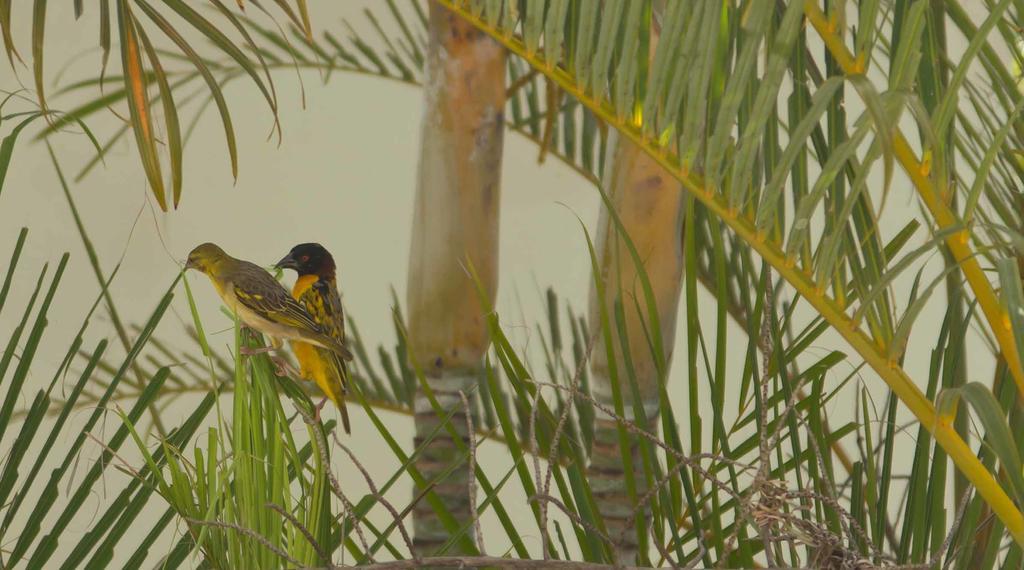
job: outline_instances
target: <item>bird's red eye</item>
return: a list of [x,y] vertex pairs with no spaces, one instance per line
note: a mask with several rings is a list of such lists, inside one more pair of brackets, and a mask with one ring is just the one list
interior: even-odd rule
[[309,256],[308,255],[304,255],[301,257],[301,261],[304,262],[308,262],[309,258]]

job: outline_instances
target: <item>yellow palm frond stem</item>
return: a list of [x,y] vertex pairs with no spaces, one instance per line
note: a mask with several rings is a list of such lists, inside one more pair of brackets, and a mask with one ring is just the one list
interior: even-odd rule
[[[489,298],[494,298],[497,284],[500,181],[504,119],[506,52],[499,43],[432,2],[429,15],[429,42],[424,87],[424,109],[411,242],[407,292],[409,348],[412,358],[424,371],[431,388],[443,408],[458,408],[451,422],[465,439],[466,422],[459,390],[467,391],[476,381],[489,340],[486,323],[475,284],[466,271],[466,259],[472,263]],[[426,501],[421,501],[414,510],[415,545],[422,555],[432,553],[451,537]],[[466,491],[470,476],[464,467],[452,473],[435,491],[459,522],[469,521],[473,512]],[[417,467],[428,481],[447,469],[455,446],[444,431],[417,458]],[[424,394],[418,392],[415,403],[416,447],[433,432],[439,420]]]
[[[969,229],[965,229],[951,234],[946,240],[948,248],[961,269],[984,314],[1006,360],[1021,397],[1024,397],[1024,373],[1019,356],[1012,329],[1006,325],[1009,321],[991,283],[986,276],[971,246]],[[960,221],[936,188],[929,176],[931,170],[930,165],[919,159],[900,130],[896,126],[893,135],[893,149],[895,157],[907,173],[940,231],[959,225]],[[856,74],[864,72],[856,59],[846,47],[841,37],[837,35],[827,16],[823,13],[813,0],[806,0],[804,4],[805,16],[820,36],[831,54],[845,73]]]
[[607,102],[588,95],[567,71],[550,63],[540,54],[528,55],[522,41],[514,36],[508,36],[450,0],[435,0],[440,4],[497,40],[555,82],[569,95],[575,98],[623,136],[629,138],[682,183],[683,188],[703,204],[741,239],[753,249],[815,308],[825,321],[842,336],[887,384],[950,456],[957,467],[977,489],[1017,543],[1024,546],[1024,516],[992,475],[950,425],[937,423],[934,407],[898,363],[891,361],[883,350],[858,327],[834,300],[820,291],[812,275],[797,266],[793,260],[788,259],[779,243],[759,233],[750,217],[744,213],[730,209],[724,197],[705,185],[702,179],[682,167],[677,158],[669,153],[667,149],[618,118],[614,110]]

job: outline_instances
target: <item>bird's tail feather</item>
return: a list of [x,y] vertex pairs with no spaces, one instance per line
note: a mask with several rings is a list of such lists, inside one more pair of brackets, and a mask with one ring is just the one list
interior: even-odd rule
[[[350,422],[343,395],[342,395],[337,403],[341,417],[344,429],[346,434],[351,434],[351,429]],[[349,381],[347,365],[342,358],[337,358],[340,365],[341,377],[342,394],[347,393],[347,386]]]
[[325,377],[321,387],[338,408],[341,416],[343,427],[346,434],[351,434],[351,428],[344,397],[347,392],[348,374],[348,368],[343,358],[339,354],[324,348],[322,356],[326,364],[325,369]]

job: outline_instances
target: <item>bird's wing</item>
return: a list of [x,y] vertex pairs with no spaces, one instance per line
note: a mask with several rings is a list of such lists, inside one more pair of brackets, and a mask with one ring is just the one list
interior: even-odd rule
[[[302,294],[299,299],[306,309],[322,327],[324,333],[339,343],[343,346],[345,342],[344,313],[338,293],[334,285],[328,281],[318,280]],[[346,347],[345,351],[338,353],[346,360],[351,360],[352,356]]]
[[324,314],[323,325],[326,331],[332,336],[340,341],[345,342],[345,316],[340,297],[336,287],[332,283],[321,280],[314,284],[313,288],[317,290],[323,300],[323,310]]
[[268,273],[260,267],[253,265],[249,267],[242,267],[231,281],[237,301],[261,317],[273,322],[315,333],[324,333],[323,327],[317,323],[305,308],[291,297],[289,293]]

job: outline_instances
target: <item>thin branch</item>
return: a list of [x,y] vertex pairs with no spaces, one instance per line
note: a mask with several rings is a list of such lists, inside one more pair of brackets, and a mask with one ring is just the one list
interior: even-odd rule
[[302,406],[296,405],[297,410],[307,424],[311,427],[310,431],[314,434],[318,448],[321,467],[327,475],[333,493],[342,501],[345,512],[344,517],[352,521],[353,527],[369,561],[374,562],[369,546],[358,520],[354,514],[354,506],[344,493],[331,467],[327,454],[327,442],[320,430],[320,426]]
[[[469,476],[467,482],[467,490],[469,499],[472,521],[474,526],[475,538],[477,548],[482,555],[486,555],[484,544],[484,539],[480,524],[478,512],[476,512],[477,506],[476,484],[474,476]],[[476,464],[476,440],[474,434],[475,433],[470,403],[464,391],[460,390],[459,394],[465,409],[467,428],[467,438],[469,447],[468,468],[468,473],[475,474]]]
[[322,563],[332,565],[330,556],[316,540],[308,528],[304,525],[295,517],[281,506],[273,503],[267,503],[265,506],[278,513],[296,528],[300,531],[315,551]]
[[[770,364],[773,355],[772,326],[774,318],[774,303],[772,273],[770,265],[765,261],[763,265],[765,275],[764,300],[763,304],[759,342],[762,355],[762,373],[760,379],[760,407],[758,416],[759,422],[759,462],[757,475],[751,487],[750,496],[758,494],[767,480],[771,469],[771,449],[768,434],[768,418],[769,384],[771,376]],[[764,553],[769,566],[775,566],[775,555],[769,540],[768,526],[758,524],[758,531],[764,545]],[[781,429],[781,420],[778,425]],[[736,530],[740,529],[738,524]]]
[[272,543],[265,537],[253,530],[240,525],[219,521],[206,521],[197,519],[187,518],[185,520],[191,525],[212,527],[227,530],[231,530],[257,541],[266,548],[293,566],[301,566],[301,563],[290,556],[283,550]]
[[379,491],[370,475],[360,462],[352,451],[338,440],[336,433],[332,431],[332,436],[339,447],[348,455],[354,466],[359,470],[368,486],[374,499],[388,510],[394,520],[410,553],[415,557],[416,551],[413,546],[413,542],[404,523],[404,514],[400,514],[397,510]]
[[[567,402],[561,414],[551,441],[549,447],[548,467],[544,477],[541,492],[545,495],[549,494],[557,454],[560,447],[560,441],[572,407]],[[577,394],[582,373],[588,365],[592,350],[598,337],[594,334],[588,344],[587,351],[580,360],[575,371],[570,388],[572,394]],[[546,501],[540,503],[540,511],[542,524],[546,529],[548,514],[547,509],[548,505]],[[549,534],[545,532],[542,535],[542,551],[545,559],[549,559],[548,548]],[[539,446],[535,461],[539,466]],[[541,392],[538,386],[537,391],[538,398]],[[536,415],[532,414],[531,421]]]
[[[934,554],[928,565],[933,568],[939,568],[939,562],[943,555],[949,552],[954,537],[959,530],[967,507],[973,494],[969,488],[963,494],[957,513],[956,517],[942,545]],[[954,557],[949,557],[946,564],[942,565],[943,569],[947,568],[952,561]]]
[[[489,556],[441,556],[423,558],[418,561],[412,560],[397,561],[358,566],[339,566],[335,568],[358,568],[362,570],[394,570],[417,569],[423,566],[454,568],[480,568],[491,567],[507,569],[564,570],[605,570],[614,568],[618,570],[645,570],[650,567],[632,566],[625,566],[572,561],[517,559]],[[324,570],[311,568],[301,568],[298,570]]]
[[613,547],[611,551],[617,566],[618,557],[616,543],[604,532],[592,524],[584,520],[574,512],[569,509],[566,505],[556,498],[549,495],[542,495],[538,494],[528,498],[530,502],[549,503],[553,504],[575,523],[589,531],[597,535],[609,545]]

